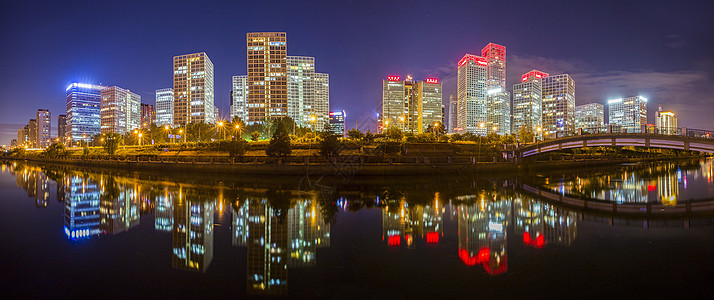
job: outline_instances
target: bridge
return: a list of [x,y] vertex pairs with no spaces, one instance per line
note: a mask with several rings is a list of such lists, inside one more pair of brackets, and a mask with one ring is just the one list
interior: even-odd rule
[[604,134],[592,134],[571,136],[544,141],[519,147],[515,152],[516,157],[526,157],[548,152],[574,148],[591,147],[631,146],[642,147],[673,149],[705,152],[714,154],[714,138],[700,137],[677,135],[643,134],[635,133],[606,133]]

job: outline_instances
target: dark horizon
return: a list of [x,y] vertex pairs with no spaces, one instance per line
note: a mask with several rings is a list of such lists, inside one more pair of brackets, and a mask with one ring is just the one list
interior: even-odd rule
[[205,51],[215,65],[215,102],[224,118],[228,116],[231,76],[246,74],[245,33],[260,31],[287,31],[288,55],[315,56],[315,71],[330,74],[330,111],[346,110],[346,127],[375,130],[376,114],[381,108],[381,80],[392,74],[403,76],[410,74],[416,79],[438,77],[444,85],[443,102],[456,90],[456,63],[466,53],[478,53],[489,41],[506,46],[508,89],[528,70],[537,69],[552,74],[568,73],[576,80],[576,105],[594,102],[605,104],[608,99],[642,95],[649,99],[648,112],[651,124],[658,105],[677,114],[680,125],[692,128],[714,129],[714,57],[714,20],[709,17],[714,10],[712,2],[698,1],[685,6],[663,1],[636,1],[625,3],[555,3],[519,1],[484,9],[486,3],[453,3],[418,1],[405,5],[378,1],[322,3],[277,2],[269,6],[273,17],[254,14],[269,8],[259,3],[213,4],[192,1],[157,3],[134,2],[108,3],[77,1],[70,4],[54,2],[6,3],[2,12],[2,34],[4,59],[1,63],[4,88],[0,94],[0,144],[8,144],[39,108],[51,109],[53,134],[56,135],[57,116],[65,113],[65,87],[75,80],[121,86],[142,95],[142,103],[154,104],[154,90],[172,86],[172,58],[176,55]]

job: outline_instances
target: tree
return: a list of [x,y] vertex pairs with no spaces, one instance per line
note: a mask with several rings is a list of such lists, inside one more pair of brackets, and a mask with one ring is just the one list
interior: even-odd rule
[[319,148],[319,152],[322,156],[329,157],[338,156],[342,149],[341,143],[338,139],[338,136],[332,133],[329,129],[329,124],[326,124],[324,130],[320,134]]
[[242,157],[245,153],[247,149],[247,143],[244,139],[240,138],[230,142],[229,151],[229,157],[233,158],[238,157]]
[[236,116],[235,116],[228,125],[227,128],[234,132],[234,136],[238,137],[236,138],[242,139],[242,133],[246,133],[246,126],[245,124],[240,117]]
[[389,127],[391,128],[387,129],[386,134],[389,139],[395,141],[400,141],[402,140],[403,134],[401,130],[399,128],[395,127]]
[[365,138],[365,134],[355,128],[351,129],[347,132],[347,134],[348,138],[355,141],[361,140]]
[[266,155],[273,157],[281,157],[290,155],[292,150],[291,145],[291,141],[287,131],[285,127],[285,123],[279,121],[274,123],[275,130],[272,136],[266,149]]
[[367,130],[364,136],[364,140],[369,143],[370,143],[374,142],[375,138],[375,134],[368,130]]
[[67,152],[63,144],[58,142],[55,142],[48,147],[43,151],[43,155],[50,158],[61,158],[66,157],[67,153]]
[[257,141],[259,140],[261,135],[259,131],[256,131],[252,132],[250,136],[252,141]]
[[121,135],[120,135],[116,133],[108,133],[105,137],[105,141],[103,146],[108,155],[113,156],[117,150],[122,141]]
[[529,143],[533,141],[533,139],[534,135],[530,127],[531,126],[521,126],[518,131],[518,138],[519,142],[524,143]]

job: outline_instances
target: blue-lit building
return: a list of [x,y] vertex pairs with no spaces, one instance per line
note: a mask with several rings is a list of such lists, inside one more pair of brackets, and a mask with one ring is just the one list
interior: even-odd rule
[[100,187],[95,181],[77,176],[72,176],[64,179],[66,183],[65,190],[64,230],[68,239],[74,240],[86,238],[103,233],[100,227]]
[[74,142],[81,140],[90,142],[93,136],[100,133],[101,120],[100,109],[101,96],[100,91],[107,86],[82,83],[72,83],[66,89],[66,120],[67,136]]
[[345,119],[346,115],[344,110],[340,111],[332,112],[329,113],[329,122],[331,131],[335,134],[344,137],[346,132],[345,131]]

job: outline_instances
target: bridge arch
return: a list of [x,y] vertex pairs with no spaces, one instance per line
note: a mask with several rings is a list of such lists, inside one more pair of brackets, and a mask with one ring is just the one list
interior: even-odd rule
[[639,134],[595,134],[591,135],[581,135],[565,137],[524,146],[517,149],[516,152],[518,157],[526,157],[539,154],[566,149],[589,147],[637,146],[642,147],[685,150],[705,152],[714,154],[714,139],[701,138],[673,135]]

